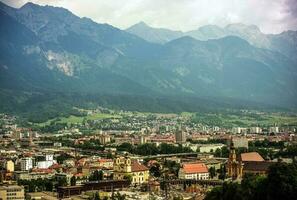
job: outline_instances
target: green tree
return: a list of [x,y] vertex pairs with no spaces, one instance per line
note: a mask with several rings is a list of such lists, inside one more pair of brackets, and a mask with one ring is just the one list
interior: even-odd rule
[[225,180],[226,176],[226,166],[225,165],[221,165],[219,172],[219,177],[218,178],[222,180]]
[[72,176],[70,180],[70,182],[71,186],[75,186],[76,184],[76,177],[74,176]]
[[160,177],[161,176],[160,165],[157,163],[153,165],[150,169],[151,170],[149,170],[151,175],[156,177]]
[[100,197],[98,192],[96,192],[93,199],[96,200],[100,200]]
[[98,180],[103,180],[104,176],[104,174],[102,170],[101,169],[98,173]]
[[216,175],[216,171],[214,167],[210,167],[209,169],[209,173],[212,180]]
[[267,187],[268,197],[270,199],[280,199],[284,200],[295,199],[297,195],[297,164],[292,164],[278,163],[276,164],[271,166],[268,173],[268,183]]

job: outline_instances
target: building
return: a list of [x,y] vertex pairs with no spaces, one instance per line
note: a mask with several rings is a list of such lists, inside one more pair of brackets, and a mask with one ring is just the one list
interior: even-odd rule
[[209,174],[207,166],[203,163],[184,163],[180,169],[178,175],[179,179],[190,179],[201,180],[205,180],[209,179]]
[[255,174],[266,175],[271,164],[273,164],[273,162],[265,161],[246,161],[248,162],[244,162],[244,167],[243,174],[248,173]]
[[274,162],[269,161],[265,161],[261,155],[256,152],[251,152],[247,153],[243,153],[240,155],[240,159],[243,164],[244,164],[243,173],[243,174],[247,173],[260,174],[264,175],[267,174],[268,170],[270,165],[274,163]]
[[250,133],[257,134],[258,134],[262,133],[262,129],[259,127],[251,127],[250,129]]
[[269,128],[269,133],[279,133],[279,127],[275,126]]
[[237,160],[235,149],[233,142],[231,141],[230,147],[230,151],[229,156],[227,163],[227,172],[228,176],[232,178],[233,179],[241,178],[243,173],[243,164],[242,162]]
[[241,128],[239,127],[233,127],[232,129],[232,133],[236,134],[240,134],[241,132]]
[[97,137],[101,145],[102,144],[106,144],[111,142],[111,138],[110,135],[106,134],[101,134],[97,136],[96,135],[96,139]]
[[28,171],[34,167],[34,159],[31,157],[27,157],[20,159],[20,165],[21,171]]
[[255,152],[250,152],[248,153],[243,153],[240,155],[240,159],[242,162],[253,161],[261,162],[265,161],[261,155],[259,153]]
[[53,159],[53,155],[46,155],[45,157],[45,161],[41,161],[37,162],[37,168],[46,169],[53,165],[57,163],[56,160]]
[[228,176],[234,179],[242,178],[245,173],[261,174],[263,175],[267,174],[269,167],[274,162],[266,161],[264,160],[261,155],[256,152],[242,153],[237,159],[236,155],[235,150],[233,143],[231,143],[230,150],[230,152],[227,164],[227,168]]
[[199,146],[199,152],[203,153],[207,153],[214,152],[218,149],[220,149],[226,145],[223,144],[207,144]]
[[244,148],[248,148],[248,139],[245,137],[233,137],[232,140],[233,143],[235,148],[244,147]]
[[176,143],[181,143],[179,144],[184,143],[186,142],[186,132],[182,131],[183,130],[178,130],[175,135]]
[[41,172],[30,172],[30,173],[27,171],[15,171],[13,174],[13,179],[17,181],[20,180],[31,180],[51,178],[54,176],[54,173],[52,172],[48,169],[45,170],[47,171]]
[[129,159],[131,158],[123,157],[119,157],[115,159],[114,160],[113,168],[114,172],[113,177],[114,180],[118,180],[131,179],[131,183],[134,184],[148,183],[149,173],[149,169],[145,166],[141,164],[138,161],[134,160]]
[[144,144],[147,143],[148,139],[145,135],[141,135],[140,138],[140,144]]
[[24,192],[24,188],[23,186],[13,185],[9,185],[5,186],[0,186],[0,199],[3,200],[24,200],[25,198]]
[[111,159],[100,159],[98,160],[99,166],[100,167],[106,169],[112,169],[113,167],[113,160]]
[[5,164],[5,168],[7,172],[14,172],[15,165],[13,161],[11,160],[7,160]]

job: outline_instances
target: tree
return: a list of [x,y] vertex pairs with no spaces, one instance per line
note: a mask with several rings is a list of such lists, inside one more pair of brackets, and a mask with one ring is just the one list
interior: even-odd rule
[[214,167],[210,167],[209,169],[209,173],[212,180],[216,175],[216,171]]
[[100,197],[98,192],[96,192],[93,199],[96,200],[100,200]]
[[218,178],[222,180],[225,180],[226,176],[226,166],[225,165],[221,165],[219,172],[219,177]]
[[66,177],[62,177],[64,178],[59,178],[57,183],[56,186],[57,187],[63,186],[67,186],[67,181]]
[[153,165],[150,169],[151,170],[149,170],[151,175],[156,177],[160,177],[161,176],[160,165],[157,163]]
[[227,199],[250,200],[276,200],[280,199],[285,200],[296,199],[297,193],[297,164],[276,163],[276,164],[271,165],[268,171],[268,176],[255,175],[249,174],[245,174],[242,180],[241,184],[230,182],[226,182],[221,186],[215,188],[209,192],[207,194],[205,199],[208,200],[222,199],[223,200]]
[[100,179],[100,175],[98,170],[96,170],[93,172],[94,173],[89,176],[89,181],[99,181]]
[[268,177],[268,184],[267,186],[268,198],[273,199],[280,199],[284,200],[295,199],[297,195],[297,164],[292,164],[278,163],[274,165],[273,165],[269,168]]
[[98,173],[98,180],[103,180],[104,174],[102,170],[101,169]]
[[70,181],[71,185],[71,186],[75,186],[76,184],[76,177],[74,176],[72,176]]
[[112,200],[125,200],[126,199],[126,195],[125,194],[121,195],[118,191],[116,194],[112,195]]
[[125,175],[124,175],[123,179],[125,180],[129,180],[127,181],[132,182],[132,176],[127,174]]

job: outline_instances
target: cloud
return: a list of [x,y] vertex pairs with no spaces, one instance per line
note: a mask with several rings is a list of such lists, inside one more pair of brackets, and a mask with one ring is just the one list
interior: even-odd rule
[[[220,26],[224,26],[231,23],[237,23],[254,24],[260,27],[261,30],[266,33],[278,33],[290,29],[297,30],[297,0],[204,0],[115,0],[32,0],[32,2],[42,5],[52,5],[67,8],[75,14],[82,17],[88,17],[99,23],[108,23],[123,29],[128,27],[140,21],[143,21],[152,26],[157,27],[161,27],[184,31],[196,29],[202,25],[211,24],[215,24]],[[3,2],[15,7],[19,7],[26,3],[26,0],[3,0]]]
[[297,1],[295,0],[286,0],[285,2],[287,6],[287,10],[294,18],[295,16],[295,20],[296,20],[297,14]]

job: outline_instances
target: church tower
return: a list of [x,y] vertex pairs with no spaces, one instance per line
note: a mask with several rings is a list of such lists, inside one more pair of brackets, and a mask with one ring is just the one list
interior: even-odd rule
[[228,174],[229,177],[232,177],[233,180],[237,179],[242,177],[243,165],[241,162],[242,161],[237,161],[237,158],[235,149],[234,144],[231,137],[230,147],[230,151],[228,160],[227,164]]

